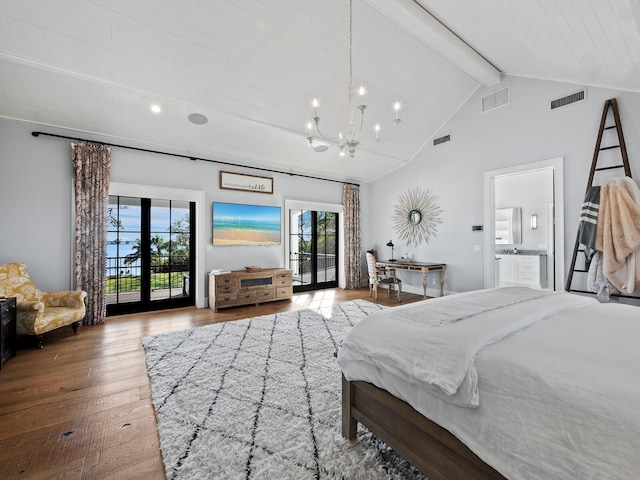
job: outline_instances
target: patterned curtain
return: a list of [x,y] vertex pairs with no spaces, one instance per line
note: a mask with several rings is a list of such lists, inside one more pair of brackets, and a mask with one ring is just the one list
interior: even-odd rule
[[345,184],[343,192],[345,243],[344,261],[346,282],[345,289],[356,289],[361,287],[361,236],[359,186],[351,184]]
[[106,313],[105,290],[105,268],[108,200],[109,192],[110,148],[105,145],[80,142],[82,143],[71,143],[74,169],[75,207],[75,288],[86,291],[86,314],[83,325],[93,325],[102,323]]

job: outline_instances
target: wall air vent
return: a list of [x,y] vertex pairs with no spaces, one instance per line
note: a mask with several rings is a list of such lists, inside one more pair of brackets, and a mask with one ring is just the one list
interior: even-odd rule
[[481,109],[483,113],[501,106],[506,105],[510,103],[510,90],[508,86],[502,89],[495,92],[482,97]]
[[586,98],[586,89],[584,89],[579,91],[563,97],[557,99],[551,100],[550,105],[550,110],[554,110],[560,108],[570,105],[574,103],[584,101]]
[[433,140],[433,145],[436,146],[446,142],[449,142],[451,138],[450,139],[450,134],[449,134],[442,136]]

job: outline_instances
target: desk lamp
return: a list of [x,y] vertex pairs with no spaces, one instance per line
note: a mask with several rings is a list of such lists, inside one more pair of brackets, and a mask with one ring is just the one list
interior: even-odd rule
[[386,245],[386,246],[391,247],[392,252],[391,257],[389,260],[391,262],[397,261],[396,260],[394,257],[394,245],[391,239]]

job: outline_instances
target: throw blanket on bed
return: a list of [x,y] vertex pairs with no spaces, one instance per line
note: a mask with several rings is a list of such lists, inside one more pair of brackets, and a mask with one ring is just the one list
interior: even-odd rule
[[619,177],[608,181],[601,189],[600,212],[597,226],[596,243],[596,250],[603,251],[603,266],[605,275],[614,286],[623,293],[631,294],[640,287],[640,190],[634,181],[628,177]]
[[338,364],[343,368],[351,362],[362,363],[397,376],[407,382],[419,385],[435,395],[459,406],[475,407],[479,405],[478,379],[474,363],[475,354],[482,348],[548,317],[556,312],[596,302],[596,299],[559,292],[536,290],[525,287],[509,287],[468,292],[419,302],[414,304],[387,309],[370,315],[354,327],[346,336],[338,355]]

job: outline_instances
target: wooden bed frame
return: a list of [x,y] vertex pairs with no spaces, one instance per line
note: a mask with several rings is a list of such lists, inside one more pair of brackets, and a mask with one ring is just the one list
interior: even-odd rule
[[347,381],[343,374],[342,379],[342,435],[349,440],[355,440],[358,422],[362,424],[432,480],[507,480],[502,475],[485,463],[458,439],[445,429],[430,421],[405,402],[395,397],[386,391],[364,381]]

